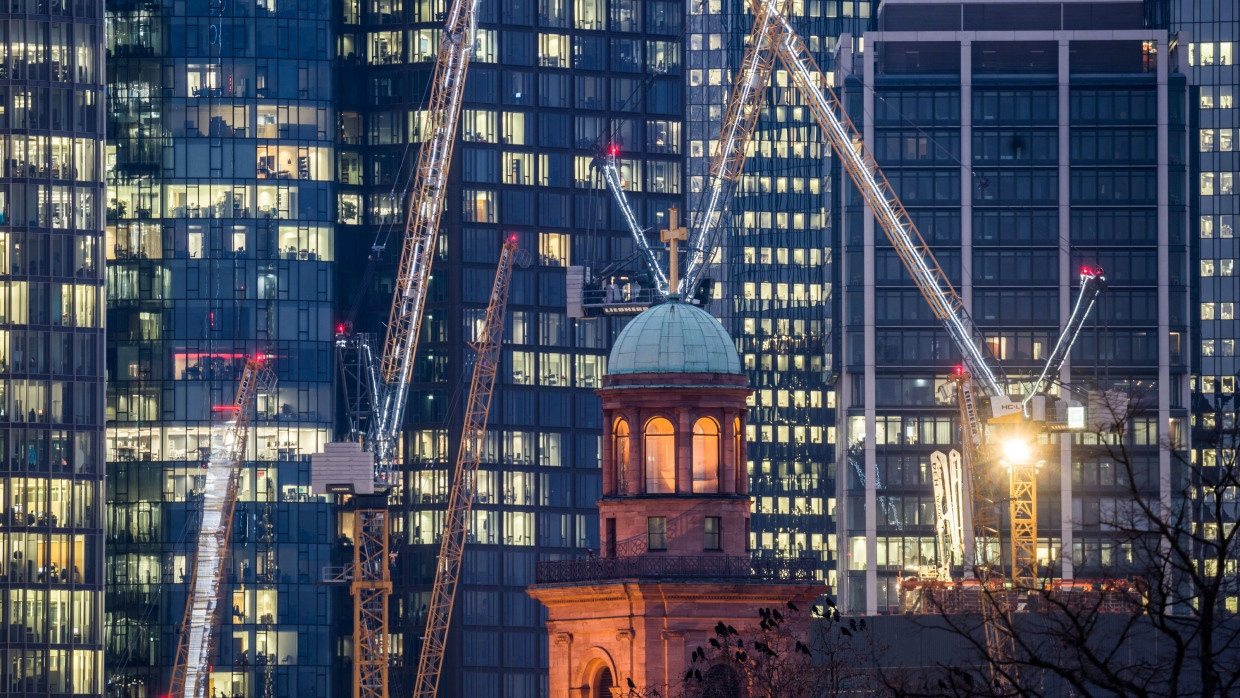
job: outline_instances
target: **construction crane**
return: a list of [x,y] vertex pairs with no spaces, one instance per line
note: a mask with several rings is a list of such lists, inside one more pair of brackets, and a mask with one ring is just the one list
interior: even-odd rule
[[438,686],[466,539],[469,517],[473,504],[476,473],[482,457],[485,433],[500,356],[507,303],[514,261],[518,252],[515,235],[504,243],[481,334],[471,345],[476,353],[470,390],[466,405],[464,424],[450,491],[445,523],[428,612],[426,630],[421,650],[414,694],[415,698],[435,698]]
[[458,129],[466,75],[474,47],[477,0],[455,0],[447,12],[443,39],[439,49],[424,125],[425,137],[415,169],[402,250],[396,278],[385,343],[380,360],[374,407],[368,432],[368,447],[375,456],[377,481],[393,485],[398,444],[430,278],[430,271],[437,244],[439,223],[444,207],[451,156]]
[[465,82],[475,42],[477,0],[454,0],[446,12],[443,38],[439,48],[423,128],[424,138],[415,167],[401,253],[382,353],[376,358],[366,336],[351,336],[351,329],[344,324],[337,328],[337,347],[342,372],[364,387],[346,393],[351,440],[360,439],[373,460],[373,488],[368,484],[354,501],[353,520],[354,552],[351,566],[338,574],[328,575],[327,581],[348,581],[354,601],[354,625],[353,698],[387,698],[389,690],[388,618],[391,583],[390,519],[385,499],[397,482],[400,437],[438,238],[439,225],[445,204],[450,164],[459,125]]
[[[964,364],[956,380],[964,444],[958,487],[968,489],[968,496],[957,496],[961,516],[949,518],[968,521],[953,528],[958,535],[953,543],[951,521],[940,523],[941,555],[954,546],[964,549],[966,569],[979,568],[986,579],[1003,578],[1001,557],[990,553],[998,549],[998,504],[1000,500],[984,468],[987,423],[1027,424],[1031,403],[1058,373],[1102,286],[1102,270],[1085,268],[1076,306],[1041,374],[1020,403],[1010,397],[1007,377],[989,352],[989,345],[867,148],[803,41],[786,19],[787,3],[780,0],[750,0],[754,23],[745,57],[735,80],[726,117],[714,150],[705,202],[690,240],[684,283],[678,289],[684,296],[692,295],[710,257],[718,245],[719,218],[742,171],[746,150],[775,57],[781,60],[840,161],[922,294],[962,355]],[[1036,589],[1036,461],[1023,460],[1008,462],[1014,586],[1019,589]],[[943,517],[951,515],[950,472],[944,467],[935,476]],[[987,614],[987,642],[1000,649],[1005,640],[999,636],[993,614]],[[989,416],[983,419],[974,386],[981,389],[989,406]],[[947,565],[940,559],[940,574]],[[975,550],[981,559],[971,559]]]
[[650,272],[656,295],[665,296],[668,292],[668,278],[649,245],[644,228],[639,224],[636,214],[624,194],[623,179],[616,163],[619,148],[613,144],[609,146],[595,158],[595,164],[599,169],[607,186],[629,229],[644,263]]
[[792,4],[791,0],[748,0],[755,19],[746,43],[747,47],[732,87],[728,107],[712,156],[707,183],[702,195],[702,204],[688,238],[685,271],[675,292],[686,298],[692,297],[719,242],[723,227],[723,220],[743,171],[749,145],[759,117],[776,58],[776,44],[783,32],[784,18]]
[[201,526],[189,571],[189,587],[185,613],[181,624],[169,695],[178,698],[205,698],[208,694],[212,654],[217,646],[228,548],[246,453],[252,415],[259,387],[270,390],[275,380],[258,357],[246,361],[233,403],[221,409],[228,415],[228,421],[213,435],[201,496]]

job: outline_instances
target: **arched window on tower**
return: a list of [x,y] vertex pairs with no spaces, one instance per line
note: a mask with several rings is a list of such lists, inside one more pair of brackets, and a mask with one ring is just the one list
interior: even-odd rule
[[697,420],[694,425],[692,448],[692,465],[693,479],[692,488],[694,493],[716,493],[720,491],[719,482],[720,447],[720,431],[718,423],[710,417],[704,417]]
[[597,675],[593,684],[591,694],[591,698],[611,698],[613,694],[611,690],[614,686],[614,679],[610,668],[604,667]]
[[625,419],[616,419],[613,429],[613,447],[614,467],[616,475],[616,489],[619,494],[629,494],[628,475],[628,468],[630,449],[629,427]]
[[744,456],[744,437],[740,418],[734,418],[733,431],[733,453],[736,478],[736,483],[733,483],[736,492],[743,492],[748,490],[741,488],[739,483],[743,482],[748,476],[746,464]]
[[675,489],[675,475],[676,471],[675,456],[675,432],[671,421],[661,417],[654,417],[646,423],[644,436],[646,493],[673,493]]

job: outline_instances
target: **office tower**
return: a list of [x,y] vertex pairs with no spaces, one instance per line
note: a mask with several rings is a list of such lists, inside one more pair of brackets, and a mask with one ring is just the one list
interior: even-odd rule
[[0,177],[0,274],[4,300],[0,307],[0,506],[0,627],[0,692],[15,696],[100,694],[103,686],[103,530],[102,312],[103,138],[103,2],[33,1],[6,4],[1,25],[7,52],[0,64]]
[[[501,375],[494,397],[440,691],[447,695],[534,696],[545,692],[545,638],[539,607],[524,592],[538,560],[582,555],[599,540],[594,505],[599,494],[601,422],[597,396],[611,338],[622,323],[611,318],[571,319],[565,312],[565,268],[572,263],[599,268],[628,257],[635,245],[591,164],[600,147],[616,145],[621,174],[643,225],[665,227],[667,207],[682,204],[681,3],[649,0],[569,0],[484,2],[477,9],[478,31],[466,87],[459,135],[407,415],[405,461],[409,467],[394,515],[393,692],[413,686],[452,465],[455,460],[473,353],[468,344],[481,326],[503,236],[515,233],[532,263],[513,274]],[[346,7],[340,42],[340,174],[341,260],[338,279],[342,301],[354,292],[373,243],[389,242],[353,320],[355,330],[381,332],[391,300],[392,270],[405,217],[403,188],[415,161],[421,112],[441,32],[443,6],[434,2],[376,2]]]
[[[1159,497],[1179,455],[1158,447],[1160,438],[1183,448],[1187,413],[1187,91],[1178,56],[1165,31],[1144,30],[1140,3],[970,3],[930,6],[892,1],[878,14],[878,30],[841,45],[842,94],[855,123],[987,338],[989,348],[1012,378],[1039,371],[1074,298],[1082,264],[1104,267],[1109,285],[1059,379],[1071,387],[1120,390],[1139,399],[1144,407],[1123,436],[1142,490]],[[960,359],[852,186],[836,187],[843,288],[840,464],[838,523],[842,528],[841,598],[857,612],[891,611],[900,605],[896,580],[935,563],[929,460],[932,451],[958,448],[957,409],[949,381]],[[1130,553],[1109,534],[1104,523],[1126,490],[1114,461],[1085,434],[1042,436],[1046,461],[1038,476],[1038,557],[1041,577],[1081,579],[1122,574]]]
[[[1238,118],[1236,102],[1240,73],[1237,69],[1235,51],[1240,49],[1240,15],[1231,3],[1209,2],[1148,2],[1153,21],[1166,23],[1187,45],[1187,73],[1197,92],[1190,105],[1195,133],[1190,130],[1189,147],[1195,171],[1189,185],[1190,196],[1196,197],[1197,210],[1190,227],[1193,248],[1190,278],[1194,278],[1191,312],[1194,322],[1193,342],[1187,347],[1193,362],[1192,394],[1193,416],[1193,462],[1204,467],[1234,464],[1236,382],[1240,369],[1236,356],[1237,331],[1235,309],[1240,296],[1237,280],[1236,218],[1240,213],[1240,193],[1236,188]],[[1228,609],[1236,609],[1237,601],[1233,595],[1227,599]]]
[[[709,306],[736,340],[750,384],[754,387],[748,431],[751,489],[755,499],[752,546],[759,556],[814,557],[823,560],[824,582],[834,584],[834,526],[830,512],[834,501],[835,343],[831,335],[834,291],[832,258],[833,232],[828,214],[831,151],[783,66],[777,63],[721,242],[718,261],[707,274],[715,282],[714,301]],[[686,95],[687,168],[690,206],[699,205],[734,75],[742,59],[754,17],[744,1],[691,3],[688,12]],[[863,32],[870,22],[872,4],[826,1],[792,5],[790,18],[821,66],[829,71],[836,35]]]
[[328,589],[320,581],[337,529],[325,498],[309,495],[309,458],[331,437],[332,268],[334,237],[332,33],[327,6],[275,1],[173,3],[122,1],[108,5],[107,281],[109,343],[107,353],[108,556],[107,669],[113,695],[156,696],[167,692],[185,605],[205,461],[221,405],[231,404],[245,358],[261,355],[274,371],[279,385],[259,396],[236,513],[211,676],[212,689],[231,696],[323,695],[349,690],[329,641],[332,616]]

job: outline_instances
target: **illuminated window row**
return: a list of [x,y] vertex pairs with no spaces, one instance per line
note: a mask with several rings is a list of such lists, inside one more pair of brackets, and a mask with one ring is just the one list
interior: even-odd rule
[[1233,42],[1189,42],[1188,47],[1189,64],[1202,66],[1219,65],[1227,66],[1233,64]]
[[1235,174],[1230,172],[1204,172],[1199,174],[1199,193],[1203,196],[1229,196],[1235,194]]
[[1227,214],[1225,215],[1201,215],[1199,218],[1199,230],[1201,238],[1233,238],[1235,233],[1234,224],[1234,215]]
[[1234,106],[1235,87],[1230,85],[1223,85],[1221,86],[1204,86],[1200,89],[1199,106],[1202,109],[1232,109]]
[[1223,356],[1227,357],[1235,355],[1236,340],[1232,339],[1209,339],[1201,341],[1201,355],[1204,357]]
[[1210,259],[1204,259],[1200,261],[1200,275],[1204,277],[1221,276],[1233,276],[1235,268],[1235,259],[1222,259],[1218,260]]
[[1204,302],[1200,304],[1200,316],[1201,320],[1235,320],[1235,302]]
[[1199,148],[1201,152],[1212,152],[1216,151],[1225,152],[1231,152],[1234,148],[1235,129],[1229,128],[1222,128],[1218,129],[1210,128],[1205,129],[1201,129],[1199,133]]
[[[109,429],[107,437],[108,461],[182,461],[199,462],[205,455],[209,455],[212,439],[220,437],[223,433],[210,426],[169,426],[139,429],[126,427]],[[249,454],[265,460],[287,459],[291,453],[318,453],[330,438],[326,430],[310,428],[256,426],[251,429]],[[262,413],[269,418],[266,394],[259,397],[264,401]]]
[[1235,392],[1237,376],[1214,376],[1204,375],[1199,377],[1199,381],[1202,393],[1211,395],[1217,392],[1225,394],[1231,394]]
[[823,443],[824,427],[810,427],[779,425],[780,426],[746,424],[746,438],[751,443],[759,442],[764,443],[789,443],[802,444],[806,443],[817,444]]
[[[764,266],[772,264],[792,264],[800,266],[808,265],[815,267],[822,265],[823,250],[817,248],[753,247],[743,247],[743,260],[746,265],[760,264]],[[751,222],[744,222],[745,226],[752,226]],[[768,222],[764,227],[771,227]]]

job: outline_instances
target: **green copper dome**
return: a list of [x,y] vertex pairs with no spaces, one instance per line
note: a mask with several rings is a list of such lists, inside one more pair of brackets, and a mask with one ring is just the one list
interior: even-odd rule
[[734,343],[717,319],[698,307],[680,302],[673,301],[652,307],[636,317],[622,330],[610,354],[608,374],[661,373],[704,373],[741,374],[741,364]]

